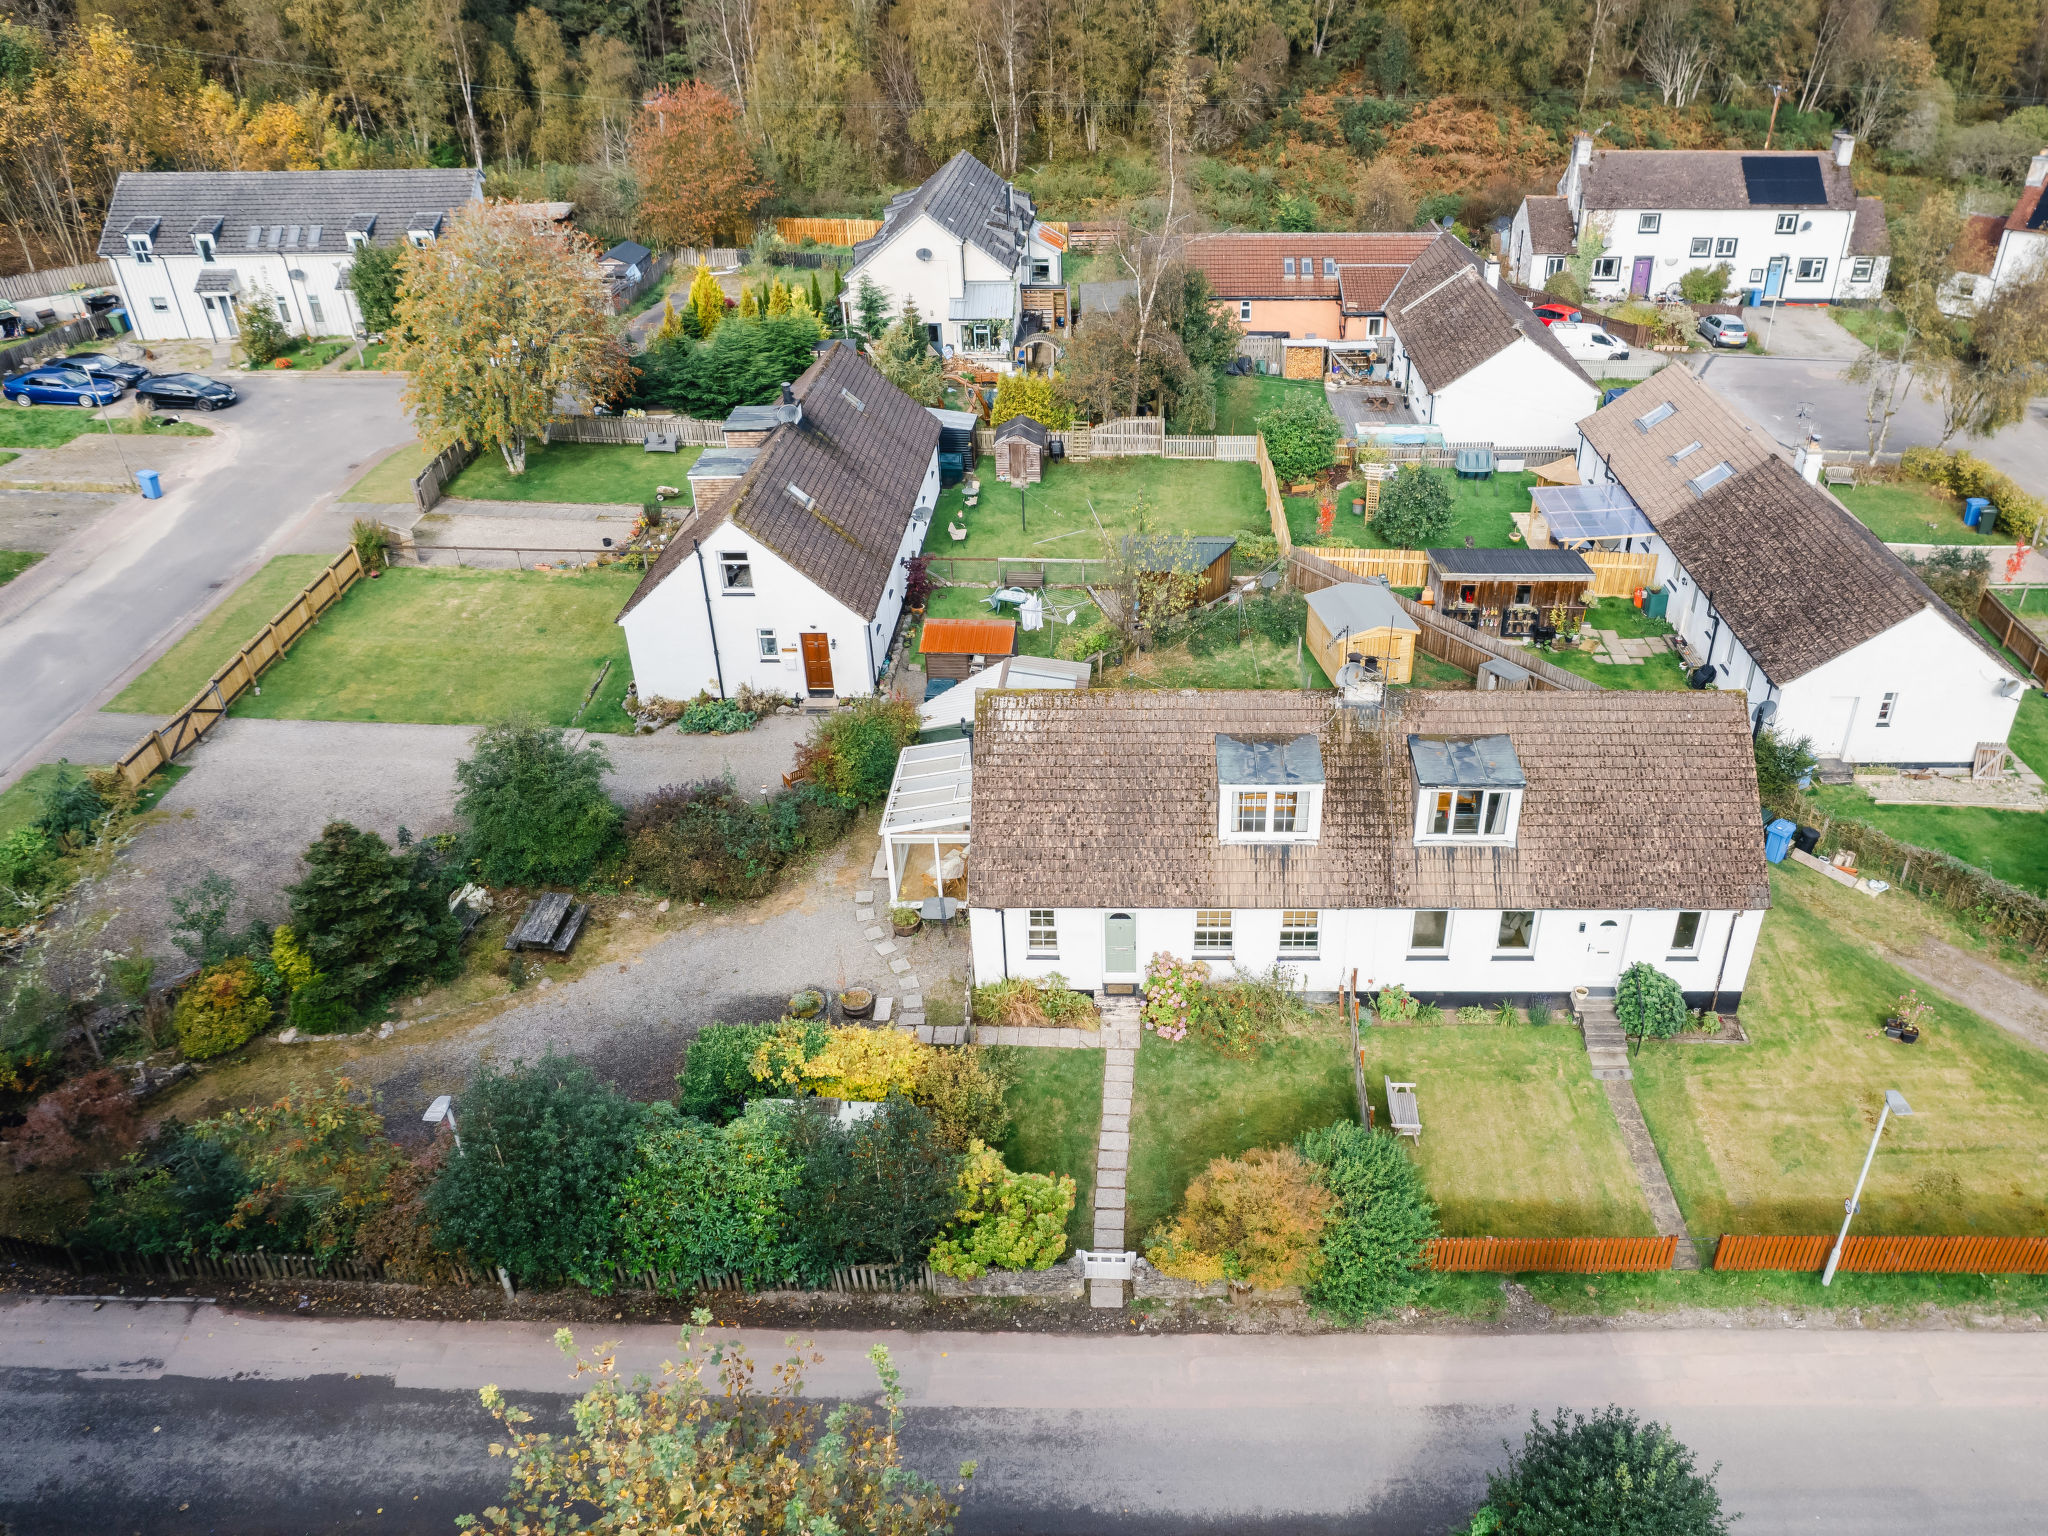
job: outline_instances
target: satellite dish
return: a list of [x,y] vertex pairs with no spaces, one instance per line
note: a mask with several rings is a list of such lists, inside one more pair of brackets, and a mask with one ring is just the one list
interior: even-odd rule
[[932,251],[928,248],[920,248],[915,253],[916,259],[927,262],[932,259]]

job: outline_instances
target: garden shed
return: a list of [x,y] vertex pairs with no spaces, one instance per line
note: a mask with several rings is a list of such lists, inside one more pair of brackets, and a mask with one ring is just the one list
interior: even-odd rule
[[1560,549],[1471,548],[1426,550],[1428,584],[1436,594],[1438,611],[1443,617],[1511,637],[1533,635],[1539,626],[1563,628],[1574,627],[1585,612],[1585,596],[1595,580],[1590,566],[1578,553]]
[[1381,681],[1404,684],[1410,681],[1419,627],[1383,581],[1343,582],[1307,594],[1308,614],[1306,625],[1306,642],[1327,676],[1334,678],[1352,654],[1375,660]]
[[920,653],[927,679],[958,682],[1015,652],[1016,622],[1011,620],[930,618],[925,622],[920,643]]
[[899,758],[881,820],[891,903],[914,903],[940,895],[965,899],[972,781],[972,742],[965,738],[906,747]]
[[1221,598],[1230,590],[1232,556],[1236,542],[1235,536],[1147,537],[1141,549],[1128,537],[1124,546],[1126,559],[1141,561],[1146,572],[1195,576],[1198,580],[1194,601],[1205,604]]
[[1039,483],[1042,477],[1042,462],[1048,448],[1049,434],[1045,426],[1029,415],[1018,415],[1006,420],[995,428],[993,452],[997,476],[1015,487]]

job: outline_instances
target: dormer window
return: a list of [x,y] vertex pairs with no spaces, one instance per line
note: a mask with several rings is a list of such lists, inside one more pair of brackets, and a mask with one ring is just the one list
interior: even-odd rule
[[370,245],[370,232],[363,230],[351,229],[345,232],[347,243],[350,250],[362,250]]
[[1319,743],[1312,733],[1283,738],[1218,735],[1215,740],[1218,781],[1218,838],[1227,843],[1312,842],[1318,837],[1324,779]]
[[408,222],[407,231],[408,242],[416,248],[423,248],[433,243],[437,237],[444,217],[439,211],[414,213]]
[[210,235],[200,234],[193,237],[195,249],[202,263],[210,264],[216,261],[216,247],[214,238]]
[[1408,737],[1408,743],[1417,783],[1417,804],[1414,837],[1418,844],[1470,842],[1513,843],[1526,781],[1509,737],[1498,735],[1478,738]]
[[127,241],[132,258],[139,264],[150,264],[153,259],[153,243],[148,235],[129,235]]

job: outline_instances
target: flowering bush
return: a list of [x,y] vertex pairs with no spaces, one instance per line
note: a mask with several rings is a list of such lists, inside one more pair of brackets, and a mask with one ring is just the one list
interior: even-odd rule
[[961,1279],[977,1279],[987,1268],[1044,1270],[1065,1254],[1065,1226],[1076,1199],[1075,1181],[1067,1176],[1010,1172],[998,1154],[978,1139],[970,1141],[958,1182],[961,1198],[956,1224],[930,1251],[930,1262],[939,1272]]
[[1210,974],[1207,963],[1182,959],[1161,951],[1150,958],[1147,965],[1141,1014],[1146,1028],[1155,1031],[1161,1038],[1177,1042],[1186,1039],[1192,1014]]

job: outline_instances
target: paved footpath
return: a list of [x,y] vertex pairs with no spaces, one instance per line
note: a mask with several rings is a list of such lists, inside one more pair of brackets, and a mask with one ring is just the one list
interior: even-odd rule
[[[1706,1328],[1529,1335],[1182,1336],[820,1332],[811,1389],[823,1397],[866,1397],[874,1390],[864,1350],[885,1342],[904,1375],[909,1462],[935,1475],[977,1458],[961,1532],[1327,1532],[1435,1536],[1469,1513],[1533,1410],[1622,1404],[1669,1424],[1707,1466],[1722,1463],[1720,1489],[1744,1536],[2037,1532],[2042,1522],[2041,1425],[2048,1420],[2048,1334],[1844,1330]],[[485,1452],[495,1430],[473,1394],[491,1381],[556,1428],[571,1384],[547,1323],[434,1323],[270,1318],[199,1305],[22,1300],[0,1303],[0,1405],[9,1439],[0,1463],[0,1519],[20,1533],[435,1532],[502,1493],[504,1469]],[[671,1327],[618,1328],[624,1370],[653,1370],[675,1351]],[[785,1357],[785,1333],[746,1334],[757,1362]]]
[[[1142,1017],[1136,997],[1105,997],[1101,1002],[1101,1040],[1105,1056],[1102,1116],[1095,1181],[1094,1249],[1110,1251],[1127,1251],[1127,1182],[1130,1152],[1135,1063],[1142,1030]],[[1125,1283],[1117,1280],[1090,1281],[1090,1305],[1100,1308],[1116,1308],[1124,1306]]]

